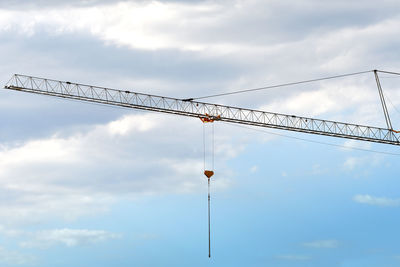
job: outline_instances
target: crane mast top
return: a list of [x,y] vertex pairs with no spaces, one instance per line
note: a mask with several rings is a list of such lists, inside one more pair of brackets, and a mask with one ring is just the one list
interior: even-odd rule
[[200,118],[204,120],[217,120],[234,123],[285,130],[321,135],[366,141],[394,145],[400,145],[398,133],[390,129],[340,122],[289,115],[230,106],[208,103],[194,101],[190,99],[180,99],[146,94],[128,91],[55,80],[23,75],[15,74],[5,86],[6,89],[59,97],[111,105],[180,115]]

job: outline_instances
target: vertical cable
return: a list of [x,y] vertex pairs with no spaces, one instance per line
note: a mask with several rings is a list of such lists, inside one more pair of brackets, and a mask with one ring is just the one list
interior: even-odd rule
[[212,123],[212,170],[214,170],[214,123]]
[[210,228],[210,178],[208,178],[208,234],[209,244],[208,242],[209,248],[209,259],[211,256],[211,238],[210,231],[211,233]]
[[203,168],[205,172],[206,168],[206,147],[205,132],[205,126],[203,122]]
[[[211,128],[212,126],[211,133],[212,135],[210,140],[211,144],[211,148],[209,152],[210,154],[211,152],[211,162],[207,162],[212,166],[207,166],[207,167],[211,167],[211,169],[206,169],[206,138],[205,127],[203,122],[203,145],[204,155],[203,153],[204,161],[204,173],[207,177],[208,187],[208,247],[209,253],[208,257],[211,258],[211,202],[210,181],[213,174],[214,166],[214,125],[212,119],[211,122]],[[209,145],[209,141],[207,144]]]

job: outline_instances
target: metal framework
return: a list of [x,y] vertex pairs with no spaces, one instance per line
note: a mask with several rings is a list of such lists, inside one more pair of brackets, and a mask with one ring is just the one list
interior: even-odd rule
[[382,89],[377,70],[374,70],[374,74],[377,85],[378,90],[382,106],[384,115],[385,117],[386,124],[388,128],[389,129],[393,130],[393,129],[389,115],[389,114],[384,97],[383,91]]
[[79,100],[119,106],[123,107],[154,111],[213,120],[219,120],[234,123],[293,131],[314,134],[359,140],[395,145],[400,145],[399,139],[399,135],[390,129],[325,120],[281,114],[222,105],[152,95],[134,92],[68,82],[15,74],[5,86],[6,89]]

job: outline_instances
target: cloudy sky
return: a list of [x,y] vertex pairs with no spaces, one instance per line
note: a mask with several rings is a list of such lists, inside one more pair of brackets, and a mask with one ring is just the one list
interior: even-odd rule
[[[399,181],[396,168],[400,155],[397,147],[273,130],[249,128],[215,122],[215,174],[212,183],[212,258],[208,260],[207,221],[207,184],[203,172],[203,126],[200,120],[26,94],[1,89],[0,97],[0,266],[266,266],[400,266],[400,250],[398,232],[400,205]],[[156,1],[61,0],[7,1],[0,2],[0,80],[4,84],[17,73],[180,98],[193,97],[374,69],[400,71],[400,6],[397,1],[323,1],[311,0],[289,1],[202,1],[198,0]],[[279,88],[247,94],[207,99],[208,102],[384,127],[385,122],[372,72],[361,75],[298,86]],[[394,129],[400,129],[400,77],[381,74],[381,79]]]

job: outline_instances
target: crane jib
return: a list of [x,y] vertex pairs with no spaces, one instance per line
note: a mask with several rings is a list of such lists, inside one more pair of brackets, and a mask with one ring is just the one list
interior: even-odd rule
[[395,145],[400,145],[398,132],[390,129],[325,120],[262,111],[230,106],[208,103],[194,101],[191,99],[180,99],[146,94],[128,91],[55,80],[23,75],[15,74],[5,86],[6,89],[79,100],[117,106],[161,112],[200,118],[217,118],[221,121],[263,127],[321,135],[351,139],[380,143]]

